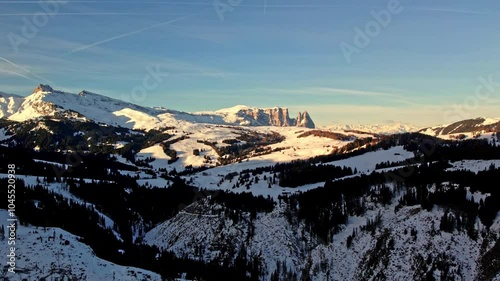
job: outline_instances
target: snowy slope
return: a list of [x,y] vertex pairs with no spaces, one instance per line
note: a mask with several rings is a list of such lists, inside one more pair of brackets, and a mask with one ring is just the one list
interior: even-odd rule
[[82,92],[77,95],[55,90],[46,85],[40,85],[35,90],[33,94],[25,98],[18,111],[8,118],[15,121],[23,121],[34,118],[45,116],[55,116],[57,113],[69,110],[77,112],[94,121],[112,125],[132,128],[143,127],[154,127],[160,120],[154,116],[157,112],[153,110],[85,91]]
[[23,101],[23,97],[11,94],[7,94],[2,92],[0,92],[0,118],[6,118],[13,114],[18,110],[20,106]]
[[[223,207],[216,205],[210,205],[202,201],[189,206],[173,218],[157,226],[145,235],[144,242],[172,251],[177,255],[208,261],[229,258],[220,254],[237,255],[242,247],[246,248],[247,256],[258,255],[263,261],[266,273],[262,280],[269,280],[276,267],[277,262],[284,262],[287,267],[300,275],[306,269],[311,276],[311,280],[369,280],[382,271],[387,280],[418,280],[417,275],[427,267],[419,260],[428,261],[439,265],[441,256],[445,257],[451,272],[455,272],[452,280],[474,280],[478,274],[478,259],[493,246],[480,235],[476,242],[463,232],[448,233],[439,231],[440,220],[445,210],[436,206],[432,211],[421,210],[420,206],[404,207],[395,213],[398,198],[390,205],[371,204],[370,210],[362,217],[350,217],[348,223],[342,231],[334,236],[332,241],[319,241],[307,234],[302,223],[290,223],[286,215],[286,209],[279,205],[271,213],[259,213],[253,221],[245,215],[236,222],[223,215]],[[380,212],[383,221],[375,233],[360,230],[366,224],[368,219],[372,219]],[[353,246],[348,248],[346,244],[347,237],[352,234],[355,228],[358,232],[353,241]],[[500,226],[500,216],[491,228],[490,233],[498,233]],[[488,232],[478,221],[476,228],[479,232]],[[435,270],[434,277],[439,280],[441,272]],[[411,230],[416,231],[416,236],[412,235]]]
[[[277,199],[279,195],[297,193],[324,186],[324,182],[317,183],[291,188],[281,187],[276,184],[272,184],[270,189],[268,179],[272,178],[271,174],[266,172],[261,175],[255,176],[260,180],[257,182],[253,182],[248,186],[233,187],[238,178],[232,179],[227,179],[226,175],[233,173],[239,173],[244,170],[262,167],[272,166],[276,164],[304,158],[295,153],[302,150],[308,151],[308,147],[302,147],[299,142],[293,142],[296,152],[291,149],[266,155],[255,157],[243,162],[214,168],[184,177],[195,186],[205,189],[214,190],[225,190],[237,193],[249,192],[255,195],[271,196],[273,198]],[[405,150],[402,146],[397,146],[389,149],[370,152],[343,160],[326,163],[325,164],[355,169],[360,173],[368,174],[374,171],[377,164],[389,161],[394,162],[403,161],[414,157],[413,153]],[[319,138],[308,142],[321,141],[325,138]],[[294,140],[291,138],[290,143]]]
[[[91,248],[83,243],[79,242],[78,237],[59,228],[45,228],[39,227],[18,225],[16,243],[16,253],[17,257],[16,266],[18,271],[15,275],[5,271],[8,269],[3,266],[3,276],[6,276],[10,280],[40,280],[43,276],[47,280],[55,280],[61,278],[65,280],[127,280],[131,281],[140,280],[162,280],[158,274],[148,271],[136,268],[117,265],[96,257]],[[0,210],[0,219],[3,223],[7,221],[8,215],[7,210]],[[0,247],[0,254],[3,258],[7,255],[8,248],[5,242],[5,247]]]
[[[422,210],[418,207],[406,207],[395,213],[391,208],[383,209],[382,213],[383,227],[373,236],[368,232],[362,232],[354,239],[352,247],[348,249],[344,238],[351,234],[353,227],[358,227],[366,222],[365,218],[360,221],[354,220],[352,225],[348,225],[347,230],[335,236],[337,241],[326,247],[320,246],[315,249],[312,254],[316,263],[324,262],[320,257],[326,257],[327,262],[332,269],[331,274],[320,273],[316,274],[316,280],[327,280],[327,275],[332,280],[362,280],[379,272],[383,272],[388,280],[417,280],[415,276],[419,266],[418,259],[422,258],[426,261],[430,255],[434,260],[440,254],[445,254],[452,257],[455,261],[452,267],[460,268],[460,275],[455,276],[453,280],[474,280],[477,274],[477,267],[476,262],[480,256],[481,240],[477,241],[472,240],[464,233],[451,234],[443,232],[437,235],[432,235],[430,230],[439,228],[439,219],[445,211],[436,208],[430,212]],[[417,233],[416,239],[410,235],[410,229],[415,229]],[[377,245],[378,240],[385,244],[381,250]],[[392,238],[394,245],[392,249],[387,246]],[[439,278],[440,273],[436,272],[435,277]],[[384,240],[385,232],[388,236]]]
[[156,145],[143,149],[137,153],[136,158],[138,160],[143,160],[147,158],[154,158],[153,162],[148,163],[149,165],[153,166],[153,168],[157,170],[159,168],[168,166],[168,160],[170,160],[170,157],[166,155],[163,149],[160,145]]
[[362,155],[351,157],[347,159],[325,163],[326,164],[338,166],[343,167],[349,167],[357,170],[362,173],[370,173],[375,170],[376,165],[385,162],[397,162],[406,160],[414,157],[415,156],[413,152],[406,151],[402,146],[395,146],[397,147],[392,147],[386,150],[380,150],[366,153]]
[[[60,195],[67,199],[77,203],[88,207],[92,207],[95,211],[103,219],[104,223],[103,228],[114,229],[115,225],[114,221],[106,215],[99,211],[94,204],[86,202],[77,197],[71,193],[69,191],[67,187],[60,183],[55,182],[53,183],[43,183],[44,188],[50,191]],[[17,179],[24,180],[25,184],[34,186],[43,184],[39,178],[40,177],[23,175],[25,176],[18,175]],[[0,174],[0,178],[8,178],[8,174]],[[94,181],[91,179],[82,179],[87,183]],[[120,235],[113,230],[116,237],[121,240]]]
[[[220,214],[222,210],[219,205],[210,206],[204,203],[195,203],[187,208],[172,219],[160,224],[145,235],[144,242],[173,252],[177,255],[208,261],[216,260],[227,253],[237,254],[245,244],[247,256],[256,255],[261,255],[265,266],[270,266],[269,270],[273,268],[276,260],[280,259],[285,260],[291,266],[298,268],[303,266],[306,249],[312,247],[312,242],[299,243],[299,237],[303,226],[295,227],[289,224],[279,208],[269,214],[259,214],[257,219],[253,223],[255,231],[251,232],[251,223],[248,215],[236,223],[227,217]],[[311,237],[305,237],[310,241]]]
[[464,120],[452,123],[426,128],[419,130],[421,133],[445,139],[456,139],[465,136],[466,138],[470,138],[480,136],[486,133],[493,132],[498,132],[500,128],[500,118],[495,118],[479,117],[479,118]]
[[451,163],[450,163],[453,167],[446,170],[452,171],[457,170],[463,170],[470,171],[476,173],[487,170],[493,167],[493,168],[497,169],[500,168],[500,160],[461,160],[463,161],[459,161]]
[[[363,134],[351,134],[352,139],[344,141],[311,135],[306,137],[299,137],[302,133],[312,130],[307,128],[262,126],[256,127],[237,127],[206,124],[189,123],[178,129],[169,129],[164,132],[173,135],[172,139],[185,138],[170,145],[170,149],[175,150],[179,159],[169,164],[170,157],[164,153],[163,148],[157,145],[143,149],[138,155],[138,159],[145,159],[150,156],[156,160],[150,164],[156,169],[162,168],[175,169],[179,172],[183,171],[186,166],[199,167],[215,167],[219,160],[224,157],[219,155],[212,147],[201,142],[205,141],[216,143],[216,147],[228,146],[223,140],[240,139],[246,134],[256,134],[263,135],[276,133],[284,137],[284,140],[262,148],[273,152],[263,155],[256,153],[250,153],[247,161],[231,165],[226,168],[222,167],[213,168],[214,172],[238,170],[272,165],[300,159],[307,159],[314,156],[330,154],[336,148],[343,146],[355,139],[370,136]],[[193,150],[200,150],[200,155],[194,155]]]

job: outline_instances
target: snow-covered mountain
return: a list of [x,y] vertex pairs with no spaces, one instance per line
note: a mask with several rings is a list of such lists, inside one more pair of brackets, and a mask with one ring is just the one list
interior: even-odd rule
[[[491,240],[500,228],[500,219],[496,219],[494,224],[488,232],[482,224],[478,223],[478,231],[484,234],[475,240],[463,232],[448,233],[439,231],[440,219],[445,213],[446,209],[437,207],[429,211],[417,206],[410,206],[397,209],[397,201],[385,207],[374,203],[370,211],[361,217],[354,216],[349,218],[349,223],[327,243],[322,242],[308,234],[306,225],[286,218],[288,210],[283,205],[275,208],[272,212],[259,214],[253,219],[247,214],[235,222],[224,214],[224,208],[219,205],[212,205],[206,200],[190,206],[173,218],[158,225],[145,235],[145,242],[196,260],[215,261],[234,258],[239,255],[258,256],[263,265],[263,276],[261,280],[272,280],[272,276],[288,270],[310,275],[310,279],[301,280],[486,280],[482,276],[486,270],[480,261],[496,250]],[[380,217],[380,224],[375,231],[360,230],[371,220],[376,220]],[[285,276],[275,280],[294,280]],[[498,280],[497,271],[490,280]],[[434,278],[423,279],[426,275]]]
[[369,125],[361,124],[346,124],[330,125],[321,129],[336,131],[354,131],[379,134],[394,134],[412,132],[417,132],[437,137],[448,139],[456,139],[460,134],[464,138],[491,132],[497,132],[500,128],[500,118],[477,117],[479,118],[458,121],[453,123],[423,128],[415,125],[399,123],[397,122],[389,122],[382,124]]
[[369,133],[382,134],[394,134],[401,133],[414,132],[419,131],[420,127],[413,125],[394,122],[389,122],[385,124],[363,125],[365,124],[346,124],[330,125],[325,127],[325,129],[336,131],[356,131]]
[[45,116],[52,117],[56,117],[61,114],[73,113],[74,118],[89,119],[98,122],[126,127],[144,127],[150,124],[156,124],[160,120],[154,116],[159,113],[155,110],[139,106],[86,91],[82,91],[78,95],[55,90],[47,85],[39,85],[32,94],[26,97],[16,112],[9,117],[10,120],[19,121],[25,121],[31,119]]
[[442,138],[461,139],[471,137],[478,136],[485,133],[496,132],[500,129],[500,118],[493,118],[479,117],[479,118],[463,120],[449,124],[441,125],[422,129],[417,132],[425,134],[434,136]]
[[23,101],[23,97],[16,95],[0,92],[0,118],[6,118],[17,112],[20,106]]
[[225,122],[234,124],[256,126],[277,126],[281,127],[294,126],[310,128],[315,128],[315,125],[307,112],[301,113],[299,111],[297,118],[290,118],[288,109],[279,107],[260,109],[262,108],[253,108],[242,105],[238,105],[233,107],[219,110],[214,112],[199,112],[198,115],[212,115],[221,116]]
[[1,108],[0,117],[6,117],[11,120],[18,121],[23,121],[44,116],[53,117],[63,116],[81,119],[89,119],[100,123],[137,129],[150,129],[174,126],[184,123],[202,123],[226,125],[247,126],[294,126],[314,128],[314,123],[307,112],[299,113],[297,119],[289,118],[288,109],[278,107],[267,109],[252,108],[244,106],[239,106],[212,112],[190,113],[166,109],[161,107],[151,108],[141,106],[86,91],[74,94],[56,90],[47,85],[39,85],[32,94],[24,98],[11,95],[0,95],[0,104]]

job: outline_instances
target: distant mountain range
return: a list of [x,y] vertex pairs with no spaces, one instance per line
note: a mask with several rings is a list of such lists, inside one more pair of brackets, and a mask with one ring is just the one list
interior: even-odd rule
[[56,90],[47,85],[38,85],[32,94],[26,97],[0,93],[0,116],[16,121],[24,121],[35,118],[45,116],[53,117],[64,116],[79,119],[85,119],[116,126],[138,129],[151,129],[178,125],[185,122],[243,126],[293,126],[314,128],[315,124],[307,112],[299,113],[297,118],[290,118],[287,108],[276,107],[267,109],[253,108],[245,106],[238,106],[213,112],[188,113],[164,108],[148,108],[108,97],[87,91],[83,91],[78,94],[74,94]]
[[[74,94],[56,90],[49,86],[40,84],[35,89],[32,94],[26,97],[0,92],[0,117],[19,122],[41,117],[65,117],[84,121],[89,120],[99,123],[135,129],[143,129],[148,130],[193,123],[200,123],[239,126],[268,126],[316,128],[315,123],[307,112],[299,112],[297,118],[290,118],[288,109],[280,107],[268,108],[257,108],[240,105],[215,111],[207,111],[190,113],[159,107],[145,107],[86,91]],[[457,138],[461,134],[469,137],[482,132],[498,131],[500,124],[500,118],[491,118],[481,117],[474,119],[463,120],[454,123],[425,128],[395,122],[377,125],[334,125],[321,128],[332,131],[352,131],[381,134],[390,134],[410,132],[418,132],[442,138]]]
[[364,125],[365,124],[347,125],[331,125],[324,128],[335,131],[353,131],[374,133],[383,134],[394,134],[412,132],[417,132],[437,137],[446,138],[456,138],[460,135],[471,136],[478,134],[490,132],[497,132],[500,128],[500,118],[496,118],[478,117],[478,118],[462,120],[453,123],[422,128],[418,126],[394,122],[390,122],[386,124]]
[[363,124],[340,124],[327,126],[326,129],[337,131],[353,131],[373,133],[382,134],[395,134],[400,133],[415,132],[422,128],[421,127],[405,124],[393,122],[392,123],[382,124],[367,125]]
[[467,136],[471,134],[477,135],[478,134],[490,132],[497,132],[500,128],[500,118],[491,118],[479,117],[479,118],[463,120],[449,124],[444,125],[425,128],[418,130],[418,132],[438,137],[449,137],[462,138]]

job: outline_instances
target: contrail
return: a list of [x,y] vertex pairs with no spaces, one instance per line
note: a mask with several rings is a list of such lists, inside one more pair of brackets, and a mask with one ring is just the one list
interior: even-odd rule
[[199,13],[194,13],[196,14],[192,14],[178,18],[171,20],[167,21],[137,30],[129,32],[119,35],[100,41],[87,45],[77,48],[61,56],[61,57],[65,57],[74,53],[85,50],[92,47],[105,43],[122,38],[135,34],[151,29],[165,25],[178,21],[182,20],[191,16],[198,14]]
[[[134,13],[128,12],[130,13],[122,12],[123,13],[118,12],[114,12],[104,13],[106,12],[97,13],[73,12],[75,13],[67,12],[65,13],[57,13],[57,16],[108,16],[112,16],[116,15],[118,16],[123,15],[144,16],[160,15],[164,16],[169,15],[175,15],[177,14],[169,13]],[[33,16],[34,13],[9,13],[1,14],[0,12],[0,16]]]
[[22,70],[29,73],[30,72],[26,69],[16,64],[9,60],[2,57],[0,57],[0,59]]
[[[118,3],[122,4],[127,3],[131,4],[138,3],[159,4],[182,5],[186,5],[207,6],[212,6],[213,4],[214,3],[192,2],[180,2],[158,1],[129,1],[107,0],[100,1],[92,0],[75,0],[73,1],[68,1],[64,4],[73,3]],[[0,1],[0,4],[37,4],[40,2],[38,1]]]
[[414,10],[424,11],[435,12],[455,13],[466,14],[490,14],[487,12],[471,10],[463,10],[455,9],[437,8],[421,8],[415,7]]
[[2,60],[12,65],[17,68],[22,70],[31,75],[35,77],[43,80],[49,82],[49,83],[54,85],[55,83],[45,78],[33,73],[30,71],[20,66],[9,60],[2,57],[0,57],[0,60]]
[[[211,6],[215,5],[211,2],[180,2],[158,1],[129,1],[107,0],[98,1],[94,0],[76,0],[72,1],[68,1],[64,4],[75,3],[96,3],[94,4],[103,3],[136,4],[136,3],[145,4],[161,4],[172,5],[195,6]],[[238,7],[267,8],[334,8],[346,6],[347,5],[327,4],[267,4],[239,4]],[[39,3],[39,1],[0,1],[0,4],[32,4]]]
[[26,79],[34,82],[36,83],[39,82],[29,77],[17,72],[3,69],[0,69],[0,72],[3,72],[15,75],[22,77]]

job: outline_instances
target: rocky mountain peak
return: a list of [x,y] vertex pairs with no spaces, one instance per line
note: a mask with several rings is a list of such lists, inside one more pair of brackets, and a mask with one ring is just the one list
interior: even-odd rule
[[34,89],[33,93],[44,92],[52,92],[54,91],[52,87],[48,85],[44,84],[40,84]]
[[252,108],[248,107],[238,106],[238,115],[248,120],[249,118],[251,124],[259,126],[275,126],[282,127],[295,126],[311,128],[315,128],[314,123],[310,117],[307,112],[299,113],[298,119],[290,118],[288,108],[277,107],[260,109],[262,108]]
[[298,116],[296,120],[296,126],[301,127],[311,128],[315,128],[315,125],[312,119],[306,110],[302,113],[298,112]]

